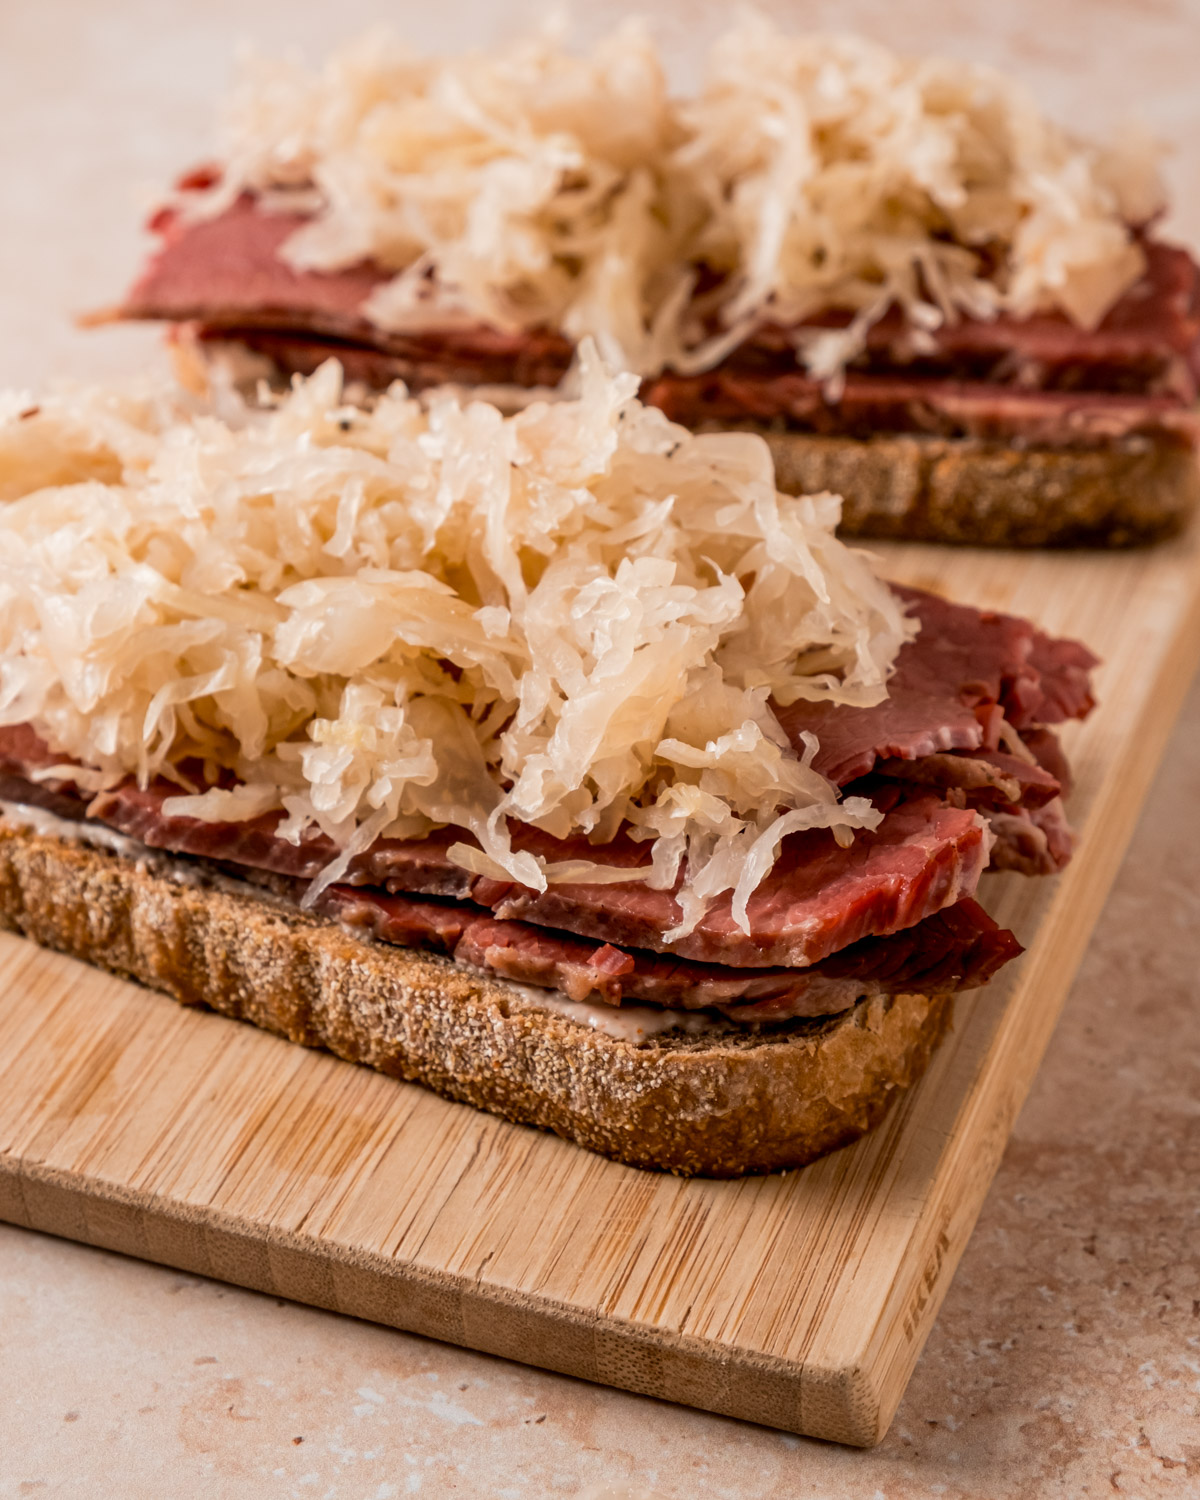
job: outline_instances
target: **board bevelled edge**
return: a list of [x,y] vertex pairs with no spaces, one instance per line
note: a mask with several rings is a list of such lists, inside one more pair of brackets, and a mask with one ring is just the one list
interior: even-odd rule
[[[395,1261],[318,1237],[272,1229],[264,1240],[260,1227],[211,1207],[181,1207],[150,1194],[32,1163],[17,1162],[0,1154],[0,1219],[27,1228],[387,1326],[585,1380],[783,1430],[864,1447],[875,1440],[869,1383],[848,1372],[835,1372],[810,1411],[807,1372],[794,1363],[686,1335],[583,1312],[578,1307]],[[845,1412],[857,1413],[849,1426]]]

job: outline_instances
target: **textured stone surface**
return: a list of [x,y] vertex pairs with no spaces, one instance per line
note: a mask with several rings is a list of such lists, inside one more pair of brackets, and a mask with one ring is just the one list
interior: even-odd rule
[[[887,1440],[871,1454],[838,1449],[549,1375],[0,1225],[0,1496],[306,1496],[361,1500],[407,1495],[632,1497],[878,1500],[1200,1495],[1200,842],[1200,692],[1194,689],[1055,1038],[934,1331]],[[0,171],[7,233],[0,238],[0,382],[36,383],[55,370],[129,369],[152,345],[142,334],[78,335],[64,313],[115,294],[135,254],[133,184],[162,178],[205,143],[210,92],[221,85],[233,38],[244,31],[276,44],[282,33],[314,45],[385,10],[367,0],[304,9],[272,0],[157,6],[125,0],[97,7],[63,3],[0,7]],[[1185,228],[1200,231],[1200,98],[1194,83],[1200,11],[1168,1],[991,5],[919,0],[901,7],[861,2],[806,4],[804,21],[865,26],[888,40],[1018,64],[1065,116],[1095,122],[1144,101],[1143,114],[1181,145],[1171,168]],[[445,44],[462,31],[468,4],[410,10],[418,39]],[[668,36],[711,25],[719,7],[709,3],[665,15]],[[479,42],[502,28],[497,7],[469,32]],[[597,27],[616,7],[599,4],[581,18]]]

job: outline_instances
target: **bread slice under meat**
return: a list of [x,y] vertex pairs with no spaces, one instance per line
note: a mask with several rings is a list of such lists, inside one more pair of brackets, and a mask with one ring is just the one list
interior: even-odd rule
[[1180,444],[1136,436],[1097,448],[1014,447],[999,442],[898,433],[882,434],[866,439],[771,430],[747,424],[745,430],[759,430],[773,451],[778,488],[789,493],[832,491],[845,497],[841,533],[864,537],[1008,547],[1122,547],[1164,540],[1182,530],[1200,498],[1200,465],[1193,450]]
[[918,1079],[950,1020],[952,996],[915,994],[865,1000],[836,1018],[787,1022],[756,1031],[673,1032],[639,1043],[614,1039],[539,1003],[529,992],[434,955],[359,940],[334,923],[255,896],[190,882],[88,846],[0,824],[0,927],[158,990],[187,1005],[205,1006],[310,1047],[318,1047],[516,1121],[536,1125],[625,1163],[688,1175],[726,1177],[801,1165],[858,1137],[880,1120],[896,1093]]

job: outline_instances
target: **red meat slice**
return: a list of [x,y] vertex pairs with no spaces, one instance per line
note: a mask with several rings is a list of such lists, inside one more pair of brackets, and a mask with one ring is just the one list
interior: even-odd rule
[[571,363],[572,345],[549,333],[510,333],[483,325],[419,335],[390,334],[369,322],[362,306],[389,275],[369,262],[336,272],[296,271],[278,256],[281,245],[306,221],[302,216],[264,212],[251,198],[241,198],[217,218],[191,220],[167,209],[153,220],[163,243],[119,309],[121,317],[179,322],[199,321],[216,332],[274,333],[290,339],[299,329],[319,352],[306,368],[313,368],[331,353],[341,356],[340,342],[399,362],[372,369],[372,384],[384,385],[399,377],[418,387],[448,381],[514,383],[523,385],[556,384]]
[[[519,920],[612,944],[661,951],[698,962],[753,968],[809,965],[871,934],[882,935],[908,927],[973,891],[986,857],[986,838],[972,807],[985,808],[999,840],[993,863],[1032,872],[1060,868],[1070,853],[1070,834],[1056,797],[1066,775],[1062,756],[1048,731],[1027,727],[1085,713],[1092,706],[1087,677],[1095,659],[1078,643],[1048,639],[1026,621],[960,606],[916,590],[897,589],[922,620],[921,634],[901,651],[885,702],[867,710],[801,702],[776,712],[795,744],[806,729],[821,740],[816,767],[840,786],[873,773],[872,794],[890,809],[875,834],[860,833],[844,851],[826,831],[788,839],[780,861],[750,900],[750,936],[734,925],[729,897],[716,902],[693,933],[672,943],[663,936],[680,920],[674,895],[640,883],[555,886],[543,893],[475,877],[450,863],[448,849],[463,836],[450,828],[416,840],[380,840],[350,867],[349,882],[403,892],[478,902],[501,920]],[[130,779],[94,800],[93,816],[151,847],[307,880],[321,873],[337,851],[315,830],[294,844],[277,837],[278,813],[235,824],[165,816],[162,803],[177,790],[163,781],[141,789]],[[70,783],[25,781],[59,761],[27,725],[0,729],[0,773],[16,778],[14,795],[41,802],[72,797]],[[602,847],[556,841],[532,828],[516,829],[514,844],[552,858],[581,857],[630,868],[646,862],[646,847],[621,837]],[[1028,765],[996,747],[1003,718],[1024,731],[1040,765]],[[900,780],[937,788],[937,794],[896,788]]]
[[877,762],[874,774],[886,780],[897,780],[962,795],[951,797],[955,805],[1003,809],[1015,803],[1028,808],[1044,806],[1062,793],[1061,783],[1039,764],[1031,764],[1014,755],[1001,751],[979,750],[969,754],[934,754],[915,760],[882,760]]
[[251,198],[243,197],[217,217],[192,219],[167,209],[156,215],[151,226],[161,238],[161,246],[129,293],[123,311],[129,317],[177,320],[201,317],[221,324],[242,317],[264,327],[290,326],[298,309],[305,309],[314,329],[345,337],[361,336],[372,327],[361,314],[362,304],[388,275],[381,268],[365,263],[332,273],[293,270],[278,254],[285,241],[307,221],[303,215],[264,212]]
[[1030,810],[1019,808],[1008,811],[988,813],[989,826],[995,838],[991,854],[990,869],[1014,871],[1030,876],[1058,874],[1070,861],[1075,839],[1060,802],[1054,801],[1043,807]]
[[898,804],[872,833],[859,833],[845,850],[825,831],[803,833],[786,840],[778,863],[748,900],[749,935],[735,925],[729,895],[716,899],[691,935],[668,943],[663,934],[679,920],[674,895],[637,883],[553,886],[541,893],[519,887],[489,903],[496,914],[572,931],[601,941],[669,952],[696,961],[746,967],[811,964],[864,937],[895,932],[973,892],[986,863],[988,840],[976,813],[947,807],[930,794]]
[[661,375],[643,387],[642,398],[681,424],[785,421],[792,430],[867,438],[886,432],[902,432],[1003,442],[1018,439],[1030,445],[1057,447],[1096,447],[1136,435],[1153,435],[1195,444],[1200,428],[1188,398],[1171,393],[1125,393],[1086,389],[1062,390],[1015,387],[992,380],[966,380],[900,372],[861,373],[848,369],[836,401],[830,398],[823,383],[796,370],[768,372],[721,367],[697,376]]
[[1021,949],[1012,934],[1001,928],[970,898],[888,938],[868,938],[807,969],[736,970],[606,945],[598,947],[573,935],[514,921],[499,921],[466,904],[441,905],[370,889],[336,886],[325,892],[320,904],[322,911],[383,941],[406,946],[433,947],[463,962],[518,982],[557,990],[578,1001],[655,1003],[671,1008],[732,1010],[740,1020],[776,1020],[839,1013],[867,993],[896,993],[907,989],[964,989],[982,984]]
[[[796,368],[792,330],[764,326],[713,372],[690,378],[667,373],[647,385],[642,396],[680,422],[785,419],[800,429],[831,432],[914,431],[1049,444],[1102,444],[1140,432],[1195,442],[1197,420],[1188,409],[1195,396],[1200,343],[1200,272],[1185,250],[1146,240],[1147,272],[1093,331],[1080,328],[1062,315],[958,321],[934,332],[915,365],[909,330],[897,311],[877,323],[868,333],[869,370],[850,370],[838,402]],[[398,377],[417,388],[443,381],[554,384],[570,364],[571,344],[547,330],[512,334],[484,326],[398,335],[375,327],[363,312],[364,303],[389,273],[368,261],[336,272],[296,271],[279,256],[282,245],[306,220],[301,215],[269,213],[245,196],[215,218],[191,219],[166,209],[153,220],[162,245],[124,301],[121,316],[197,323],[206,335],[240,338],[290,369],[310,370],[331,353],[342,358],[352,376],[381,386]],[[836,326],[845,317],[833,314],[813,320],[815,326]],[[983,376],[968,373],[983,360]]]
[[[962,317],[924,335],[920,352],[914,348],[910,325],[897,307],[867,329],[867,349],[889,356],[898,363],[967,357],[1011,360],[1015,352],[1022,365],[1010,373],[1028,383],[1032,363],[1041,368],[1138,367],[1177,373],[1177,360],[1194,362],[1200,331],[1200,270],[1186,249],[1143,237],[1140,242],[1147,263],[1144,274],[1109,311],[1096,329],[1085,329],[1061,313],[1044,313],[1021,319],[1003,314],[989,321]],[[781,354],[792,352],[792,331],[772,325],[755,334],[754,344]],[[851,315],[834,313],[811,320],[822,326],[845,327]],[[1191,382],[1180,394],[1191,395],[1195,386]]]
[[[504,978],[556,990],[577,1001],[648,1003],[683,1009],[717,1009],[738,1020],[769,1021],[840,1013],[864,995],[930,987],[942,991],[979,986],[1021,949],[1012,934],[1000,929],[969,897],[889,938],[863,940],[808,968],[734,968],[591,942],[578,936],[519,921],[497,919],[480,905],[387,892],[377,888],[334,885],[320,895],[315,910],[378,940],[408,948],[431,949]],[[44,806],[73,821],[86,821],[85,801],[11,775],[0,775],[0,798]],[[239,872],[236,863],[200,859],[218,872]],[[295,878],[290,887],[291,898],[299,903],[306,882]]]
[[[786,840],[778,864],[749,899],[749,935],[734,924],[729,894],[717,900],[691,935],[671,942],[663,935],[679,922],[680,912],[672,892],[652,890],[640,880],[600,885],[555,885],[543,893],[474,876],[449,863],[447,848],[463,836],[449,829],[420,840],[380,840],[353,863],[351,883],[476,901],[502,919],[517,918],[612,943],[665,951],[702,962],[753,968],[808,965],[863,937],[903,929],[973,891],[987,860],[988,839],[975,812],[945,807],[937,796],[923,795],[894,807],[873,833],[862,832],[843,850],[827,830],[798,834]],[[161,805],[178,790],[162,780],[142,790],[130,780],[94,799],[89,810],[96,819],[147,846],[303,879],[319,874],[336,852],[319,832],[293,844],[277,836],[279,813],[239,823],[203,822],[195,818],[166,816]],[[559,841],[527,828],[513,842],[555,858],[584,857],[630,869],[646,861],[646,847],[621,838],[602,846]],[[28,736],[0,730],[0,773],[22,772],[12,752]]]
[[1086,715],[1093,705],[1088,676],[1098,660],[1078,642],[1048,638],[1024,619],[952,603],[928,592],[891,585],[921,622],[921,632],[899,652],[886,699],[869,709],[801,701],[774,710],[784,730],[799,750],[803,731],[815,734],[820,744],[814,767],[840,787],[870,773],[881,759],[910,761],[943,752],[995,750],[1001,717],[1019,731],[1033,724],[1048,724]]

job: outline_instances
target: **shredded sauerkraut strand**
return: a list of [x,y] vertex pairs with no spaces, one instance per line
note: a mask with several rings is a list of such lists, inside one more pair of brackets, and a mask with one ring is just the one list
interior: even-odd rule
[[860,37],[784,33],[752,11],[712,47],[702,87],[693,97],[669,96],[663,63],[644,24],[630,19],[585,57],[570,56],[554,28],[487,56],[421,58],[385,32],[373,32],[312,73],[297,62],[248,59],[224,120],[223,177],[209,192],[182,195],[186,213],[215,213],[246,192],[267,206],[312,215],[282,251],[292,267],[331,270],[370,259],[392,272],[365,310],[385,330],[482,323],[508,330],[552,328],[575,340],[591,335],[607,360],[642,374],[710,368],[764,322],[793,327],[830,310],[849,315],[849,326],[798,335],[797,356],[814,375],[834,380],[862,347],[867,328],[892,304],[901,307],[916,337],[949,320],[1056,309],[1091,327],[1140,274],[1145,260],[1134,233],[1164,206],[1154,145],[1134,131],[1113,148],[1082,141],[1048,120],[1021,85],[991,69],[957,60],[904,58]]
[[[843,799],[785,739],[771,706],[804,697],[857,705],[880,701],[895,654],[914,628],[863,557],[834,538],[838,500],[777,494],[767,446],[751,434],[694,436],[635,400],[636,376],[610,374],[585,340],[574,399],[532,404],[514,415],[442,392],[418,403],[398,386],[364,409],[343,404],[341,368],[332,361],[268,407],[250,407],[226,391],[219,410],[152,387],[66,389],[41,401],[10,399],[0,411],[0,724],[29,723],[94,791],[130,775],[182,781],[166,812],[236,822],[279,810],[286,839],[320,828],[340,851],[318,882],[334,881],[376,838],[461,828],[453,857],[467,868],[539,889],[553,881],[612,878],[588,848],[625,832],[646,843],[650,865],[634,877],[671,889],[686,862],[678,935],[690,930],[714,898],[730,891],[739,921],[788,832],[828,826],[841,841],[879,820],[868,801]],[[554,862],[512,848],[517,822],[581,843]],[[177,774],[192,759],[207,769],[194,785]]]

